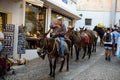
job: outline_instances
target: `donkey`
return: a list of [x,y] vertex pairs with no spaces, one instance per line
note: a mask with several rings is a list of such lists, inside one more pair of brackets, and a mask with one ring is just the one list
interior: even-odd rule
[[88,51],[87,55],[88,53],[89,57],[90,60],[91,52],[96,51],[97,35],[96,37],[94,33],[94,32],[90,30],[86,30],[88,29],[84,30],[80,30],[81,44],[82,49],[83,47],[84,53],[82,59],[84,59],[87,49]]
[[80,60],[79,59],[79,53],[81,44],[79,34],[79,32],[75,31],[74,32],[74,28],[69,28],[65,35],[65,38],[69,38],[70,39],[72,44],[71,49],[71,58],[73,55],[72,51],[73,53],[73,44],[75,46],[76,56],[76,61]]
[[95,26],[93,30],[94,32],[95,30],[100,38],[100,46],[103,46],[103,36],[105,32],[105,30],[103,28]]
[[[37,52],[39,56],[43,59],[44,59],[46,54],[47,54],[49,61],[50,71],[49,75],[52,77],[55,77],[55,74],[56,64],[59,57],[59,53],[57,47],[59,44],[59,43],[56,39],[48,38],[47,35],[50,31],[50,29],[48,32],[44,34],[39,36],[39,38],[37,42],[38,46],[37,44]],[[64,59],[61,63],[61,66],[59,70],[61,72],[64,65],[65,59],[67,59],[67,66],[66,67],[68,72],[69,70],[69,51],[67,43],[65,43],[65,54]]]

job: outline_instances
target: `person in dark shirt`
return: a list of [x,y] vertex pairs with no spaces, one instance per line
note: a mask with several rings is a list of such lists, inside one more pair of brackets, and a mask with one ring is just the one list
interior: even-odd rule
[[63,59],[64,55],[64,36],[66,32],[66,28],[64,24],[63,23],[63,18],[62,17],[58,17],[56,23],[52,24],[51,24],[50,28],[54,30],[52,32],[51,35],[52,38],[57,38],[57,39],[60,43],[60,48],[59,52],[61,57],[61,61],[65,59]]
[[[111,59],[110,58],[112,51],[112,46],[114,41],[114,37],[112,31],[111,33],[110,28],[107,28],[106,32],[104,34],[103,38],[104,42],[105,54],[105,60],[106,60],[110,61]],[[108,37],[106,37],[108,33],[109,34],[111,35]],[[110,41],[107,40],[110,39]]]

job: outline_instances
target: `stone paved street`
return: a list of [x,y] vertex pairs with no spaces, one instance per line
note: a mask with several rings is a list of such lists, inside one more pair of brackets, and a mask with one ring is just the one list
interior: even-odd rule
[[[119,78],[120,72],[120,60],[113,56],[112,57],[111,62],[105,61],[104,58],[104,49],[101,47],[97,47],[97,51],[96,53],[92,53],[92,55],[90,61],[87,57],[87,55],[85,59],[82,60],[81,58],[78,62],[73,61],[75,60],[75,58],[71,59],[70,60],[70,71],[68,72],[66,71],[66,67],[64,67],[63,71],[61,73],[59,72],[58,71],[59,64],[57,64],[56,75],[56,77],[54,78],[49,77],[48,72],[49,74],[49,65],[47,57],[43,62],[43,60],[39,58],[35,59],[28,64],[21,68],[17,69],[16,70],[16,75],[8,75],[6,76],[6,80],[120,80],[120,76]],[[81,54],[82,56],[82,53]]]

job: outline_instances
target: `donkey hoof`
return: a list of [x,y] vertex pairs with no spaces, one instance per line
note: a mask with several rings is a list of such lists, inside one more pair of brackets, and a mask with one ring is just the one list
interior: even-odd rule
[[49,73],[49,76],[52,76],[52,73]]
[[74,61],[76,62],[80,61],[78,60],[78,59]]
[[54,77],[55,79],[55,74],[51,74],[53,75],[50,77]]
[[69,71],[69,69],[66,70]]
[[81,58],[84,59],[84,57]]
[[60,72],[62,72],[61,68],[59,71]]
[[87,58],[90,59],[90,57]]

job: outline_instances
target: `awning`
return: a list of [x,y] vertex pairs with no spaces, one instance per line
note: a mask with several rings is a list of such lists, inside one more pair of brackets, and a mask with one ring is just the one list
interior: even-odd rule
[[[52,10],[53,10],[64,15],[73,19],[79,20],[80,19],[81,19],[79,15],[77,15],[72,9],[71,11],[69,7],[67,8],[63,6],[59,3],[56,2],[52,0],[41,0],[43,1],[45,6],[52,8]],[[66,5],[66,4],[65,3],[65,5]]]
[[39,6],[43,7],[44,2],[40,0],[24,0],[27,2],[33,4],[37,6]]

